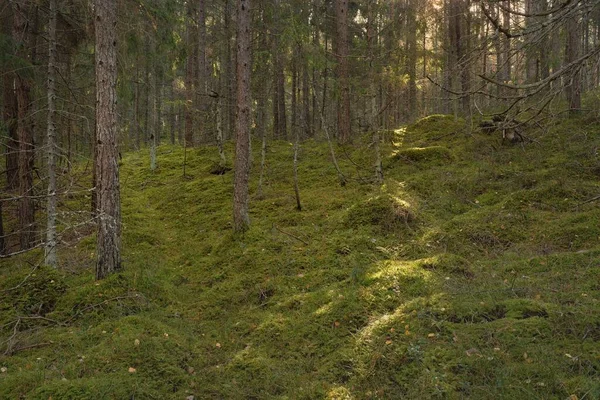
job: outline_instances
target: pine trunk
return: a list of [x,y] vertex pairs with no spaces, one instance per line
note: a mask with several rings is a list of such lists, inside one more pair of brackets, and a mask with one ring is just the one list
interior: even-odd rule
[[[25,250],[31,248],[35,239],[35,220],[34,215],[35,211],[33,197],[34,140],[33,127],[31,117],[31,100],[30,91],[33,83],[25,71],[17,71],[16,76],[15,87],[17,103],[17,115],[18,121],[17,125],[18,149],[18,173],[19,189],[18,218],[20,249]],[[30,48],[32,39],[29,25],[30,11],[26,1],[22,0],[13,2],[14,11],[13,22],[13,36],[17,43],[19,49],[16,54],[25,60],[31,60],[31,55],[27,53]]]
[[337,72],[339,97],[338,102],[338,139],[340,143],[345,143],[349,141],[351,136],[350,103],[349,68],[349,64],[348,19],[348,0],[335,0],[335,8],[337,34],[336,43],[336,53],[338,60]]
[[236,147],[234,181],[233,218],[235,232],[242,232],[248,229],[250,224],[248,209],[248,186],[250,167],[250,135],[251,113],[250,87],[251,69],[250,55],[251,51],[251,38],[250,23],[251,19],[250,8],[250,0],[239,0],[238,4],[237,65],[237,107],[236,130]]
[[98,196],[98,224],[96,278],[101,280],[116,271],[121,269],[121,222],[117,135],[117,94],[116,90],[117,78],[117,18],[116,14],[117,6],[116,0],[96,0],[95,9],[95,34],[96,48],[95,53],[96,75],[96,104],[97,164],[96,168],[97,180],[96,185]]
[[47,119],[47,158],[48,172],[47,203],[47,224],[45,252],[45,264],[55,268],[57,267],[57,229],[56,225],[57,217],[57,187],[56,164],[57,149],[56,128],[56,84],[57,68],[56,64],[57,54],[57,38],[56,34],[57,24],[57,0],[50,0],[50,18],[48,32],[49,51],[48,62],[47,93],[48,110]]

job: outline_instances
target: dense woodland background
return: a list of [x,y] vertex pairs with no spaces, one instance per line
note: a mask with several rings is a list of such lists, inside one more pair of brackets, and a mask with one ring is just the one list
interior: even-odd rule
[[[515,327],[530,344],[542,339],[548,346],[559,333],[565,346],[598,338],[597,304],[586,290],[584,303],[541,298],[544,288],[569,293],[581,282],[595,283],[594,275],[584,266],[572,286],[555,288],[550,274],[523,288],[516,287],[518,256],[535,269],[543,265],[593,265],[596,212],[578,207],[593,207],[598,198],[597,122],[600,79],[600,0],[97,0],[10,0],[0,3],[1,144],[0,253],[7,282],[0,294],[17,305],[15,313],[0,307],[3,357],[23,368],[31,362],[11,355],[47,346],[79,320],[143,328],[145,332],[175,329],[168,318],[176,317],[209,330],[198,331],[181,322],[177,351],[165,346],[154,351],[174,354],[183,371],[164,373],[179,383],[151,378],[138,391],[116,394],[99,382],[78,386],[83,398],[103,386],[106,396],[160,396],[166,393],[198,392],[179,375],[193,376],[197,367],[214,386],[203,393],[206,398],[241,397],[243,382],[253,382],[251,398],[303,398],[276,385],[290,385],[286,372],[302,370],[307,374],[306,398],[369,398],[469,396],[484,398],[595,398],[600,395],[598,358],[566,354],[575,364],[562,367],[553,349],[538,347],[563,373],[534,370],[532,390],[511,381],[520,373],[510,363],[503,381],[484,378],[500,368],[490,360],[500,358],[501,339],[465,345],[441,325],[516,320],[503,327],[565,315],[563,307],[574,307],[571,331],[558,321],[559,332],[544,333],[547,326]],[[267,318],[270,305],[309,312],[297,317],[308,327],[323,315],[317,306],[327,291],[339,291],[339,315],[326,323],[335,329],[351,325],[344,339],[332,334],[313,346],[327,352],[322,365],[304,353],[301,367],[290,360],[308,344],[291,338],[282,370],[269,366],[275,357],[244,348],[234,350],[235,365],[218,356],[199,366],[178,351],[199,354],[221,348],[227,335],[241,341],[256,334],[264,344],[293,328],[311,336],[322,331]],[[385,351],[364,338],[379,330],[383,348],[396,346],[398,333],[413,336],[413,322],[427,340],[405,342],[393,357],[403,378],[386,372]],[[102,286],[109,295],[99,302],[87,299],[95,289],[87,278],[92,258],[98,280],[122,271]],[[461,348],[445,353],[426,344],[447,334]],[[400,312],[386,290],[401,296],[406,315],[396,328],[387,320]],[[267,249],[288,258],[284,276],[264,266],[282,261],[262,253]],[[194,310],[200,309],[227,328],[208,328]],[[211,295],[217,308],[235,307],[231,318],[210,314]],[[154,279],[174,284],[172,299],[150,283]],[[337,275],[360,288],[347,292],[330,283]],[[323,284],[322,291],[306,303],[293,297]],[[425,277],[432,271],[466,280],[460,292],[445,276]],[[32,395],[33,388],[13,381],[10,394]],[[289,277],[306,277],[313,283],[283,289]],[[366,270],[382,258],[390,261],[368,280]],[[436,304],[446,290],[462,299],[451,304]],[[532,351],[518,341],[518,356],[530,364]],[[453,364],[426,379],[421,373],[446,362]],[[29,284],[42,303],[19,297]],[[332,272],[310,275],[318,259]],[[33,396],[63,393],[60,388],[46,386]],[[481,371],[468,363],[480,357],[491,361]],[[168,304],[169,316],[158,314],[149,304]],[[241,322],[249,331],[233,332],[245,313],[256,318]],[[149,320],[118,320],[140,312],[150,315]],[[77,352],[92,334],[82,327]],[[543,256],[572,251],[553,264]],[[258,303],[246,310],[240,290]],[[347,338],[361,336],[361,345],[345,347]],[[221,382],[214,368],[232,368]],[[465,293],[480,286],[490,290],[481,295]],[[156,367],[154,360],[124,362]],[[138,333],[127,333],[127,340],[140,344]],[[481,337],[477,328],[470,328],[465,337]],[[508,292],[487,296],[495,285]],[[288,271],[297,261],[311,267]],[[315,232],[322,236],[323,247],[316,247]],[[229,306],[218,292],[234,297]],[[48,281],[63,283],[48,292]],[[227,272],[209,270],[225,263]],[[152,263],[156,272],[139,272]],[[166,325],[149,326],[152,318]],[[197,297],[194,304],[180,298]],[[87,312],[100,314],[96,322]]]
[[[428,1],[398,1],[256,1],[251,8],[251,125],[255,146],[276,139],[299,141],[329,137],[345,144],[366,133],[395,128],[429,114],[442,113],[471,118],[495,113],[511,126],[546,119],[549,113],[581,111],[581,96],[599,85],[598,42],[600,15],[597,1],[478,1],[462,0]],[[92,2],[78,1],[37,2],[25,0],[6,2],[2,7],[3,134],[5,167],[3,175],[8,189],[2,202],[5,211],[18,207],[19,225],[3,237],[3,252],[12,253],[38,245],[45,236],[43,223],[36,223],[35,211],[42,202],[48,184],[55,185],[55,174],[45,166],[50,158],[59,176],[68,176],[74,163],[93,159],[95,138],[94,30]],[[164,142],[188,147],[217,143],[220,149],[225,141],[235,138],[236,104],[236,15],[236,1],[118,1],[116,35],[118,46],[118,139],[120,152],[150,148],[150,168],[156,168],[156,147]],[[377,133],[373,137],[376,153],[381,139]],[[86,188],[60,187],[59,193]],[[382,173],[379,165],[374,179],[381,180]],[[221,150],[222,167],[228,162]]]

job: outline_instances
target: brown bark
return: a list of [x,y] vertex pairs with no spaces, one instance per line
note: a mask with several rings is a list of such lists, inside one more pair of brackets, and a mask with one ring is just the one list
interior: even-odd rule
[[410,122],[417,118],[417,86],[416,82],[417,60],[417,31],[416,8],[417,4],[415,0],[410,0],[407,10],[407,71],[409,79],[408,84],[408,118]]
[[[19,193],[18,212],[20,248],[25,250],[31,247],[35,239],[35,226],[33,194],[34,141],[31,114],[31,101],[30,94],[32,83],[32,71],[22,69],[16,73],[15,83],[17,104],[17,136],[19,141],[18,166]],[[24,60],[31,60],[29,50],[32,38],[28,22],[30,11],[27,1],[22,0],[13,2],[13,36],[17,43],[18,48],[17,55]]]
[[[7,128],[7,134],[5,154],[5,167],[7,175],[7,189],[11,190],[18,188],[18,149],[17,126],[17,104],[14,89],[14,74],[8,69],[2,72],[3,77],[2,81],[3,87],[3,119],[4,123]],[[2,19],[2,33],[8,37],[12,36],[13,22],[12,13],[9,7],[6,14]]]
[[233,212],[234,232],[242,232],[248,229],[250,224],[248,209],[248,186],[250,167],[250,131],[251,117],[250,90],[251,68],[250,55],[251,51],[250,0],[239,0],[238,4],[237,65],[237,106],[236,129],[236,147],[234,181]]
[[284,63],[283,55],[286,51],[282,48],[281,37],[281,33],[282,29],[280,25],[279,14],[280,0],[275,0],[273,10],[273,20],[271,24],[273,27],[272,53],[273,57],[273,137],[277,139],[282,139],[287,138],[287,126],[286,103]]
[[117,95],[116,91],[117,77],[117,35],[116,0],[96,0],[95,9],[95,32],[96,48],[95,53],[96,75],[96,103],[97,163],[96,170],[97,178],[96,185],[98,197],[98,224],[96,278],[102,279],[121,268],[121,222],[117,135]]
[[0,256],[5,255],[6,253],[6,248],[4,231],[3,218],[3,213],[2,208],[3,202],[4,201],[0,200]]
[[336,53],[338,61],[337,70],[339,96],[338,103],[338,139],[340,143],[345,143],[350,140],[351,134],[350,105],[349,68],[348,16],[348,0],[335,0],[335,10],[337,37],[336,40]]
[[4,106],[3,113],[3,119],[7,129],[8,136],[6,141],[5,158],[5,165],[7,176],[7,189],[11,190],[18,187],[18,150],[17,123],[17,105],[16,98],[13,86],[14,82],[14,76],[7,72],[3,78],[3,102]]
[[186,87],[185,124],[185,135],[184,139],[186,147],[189,146],[193,146],[193,117],[194,81],[194,66],[195,62],[194,57],[194,45],[195,39],[193,23],[194,13],[192,2],[188,1],[187,18],[187,45],[188,51],[186,63],[186,75],[185,79]]
[[[565,52],[565,64],[567,65],[573,62],[580,57],[581,37],[581,25],[578,15],[569,18],[565,26],[567,34]],[[575,113],[581,111],[581,93],[582,87],[581,76],[581,72],[580,68],[576,68],[570,75],[566,77],[568,80],[565,90],[570,112]]]
[[[198,33],[197,47],[197,81],[196,85],[197,105],[199,113],[198,118],[202,132],[207,133],[205,128],[207,108],[208,104],[206,95],[207,93],[207,72],[206,49],[207,42],[206,35],[206,0],[198,0],[197,5],[198,8],[197,13]],[[203,140],[206,140],[205,134],[202,134]]]

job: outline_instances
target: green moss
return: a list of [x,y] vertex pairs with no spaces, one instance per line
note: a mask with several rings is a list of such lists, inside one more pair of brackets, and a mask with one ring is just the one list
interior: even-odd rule
[[410,202],[385,193],[371,198],[353,206],[348,210],[343,222],[347,228],[366,226],[374,226],[378,227],[384,231],[391,231],[399,229],[407,229],[416,219],[416,215],[415,206]]
[[[339,187],[327,144],[314,139],[302,143],[298,171],[303,212],[295,211],[291,143],[279,141],[270,142],[261,196],[256,196],[259,148],[255,145],[250,208],[252,228],[242,236],[231,234],[232,174],[212,175],[209,170],[218,158],[214,146],[187,150],[186,177],[183,173],[184,150],[174,146],[159,146],[159,170],[149,172],[146,152],[124,154],[122,166],[124,270],[99,283],[93,279],[94,235],[61,252],[61,270],[38,269],[28,276],[41,257],[39,252],[1,262],[0,329],[1,354],[10,347],[14,354],[0,357],[0,398],[187,398],[279,398],[283,399],[450,398],[498,399],[591,397],[598,391],[600,320],[597,271],[600,213],[594,198],[600,190],[594,148],[600,146],[595,126],[567,120],[552,125],[547,132],[528,131],[536,145],[500,146],[492,135],[465,136],[465,122],[450,116],[433,116],[387,134],[382,147],[387,164],[385,183],[378,188],[370,185],[373,159],[370,135],[365,135],[358,144],[334,147],[349,184]],[[84,210],[89,199],[73,195],[62,206]],[[22,320],[11,340],[17,318],[41,316],[47,319]],[[233,143],[224,146],[229,160],[233,157]]]
[[66,290],[66,287],[63,274],[56,270],[48,267],[38,267],[28,271],[22,270],[8,276],[2,283],[0,287],[0,310],[8,312],[14,312],[19,315],[38,315],[43,316],[53,311],[57,303]]
[[438,165],[446,164],[452,162],[454,159],[452,152],[447,148],[442,146],[433,146],[429,147],[417,147],[402,149],[396,152],[392,158],[393,161],[400,161],[412,163],[424,163]]

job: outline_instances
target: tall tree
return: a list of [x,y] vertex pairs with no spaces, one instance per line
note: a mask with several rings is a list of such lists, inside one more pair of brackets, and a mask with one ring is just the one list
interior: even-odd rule
[[350,139],[351,135],[350,105],[349,62],[348,20],[349,22],[348,11],[348,0],[335,0],[335,15],[337,36],[336,37],[336,54],[338,61],[337,69],[338,87],[338,139],[341,143],[345,143]]
[[[579,13],[576,13],[568,19],[565,26],[566,31],[565,64],[568,65],[576,61],[580,57],[581,37],[581,23]],[[581,109],[581,92],[582,88],[581,71],[581,66],[576,66],[571,74],[567,78],[568,81],[565,89],[570,113],[578,113]]]
[[47,117],[47,158],[48,172],[47,203],[47,219],[45,253],[45,264],[55,268],[57,267],[57,228],[56,224],[57,214],[57,178],[56,163],[57,149],[56,126],[56,90],[57,62],[57,0],[50,0],[49,7],[50,14],[48,28],[48,65],[47,88],[47,106],[48,110]]
[[[17,135],[19,143],[18,166],[19,194],[18,210],[20,249],[25,251],[33,245],[35,238],[35,207],[33,199],[33,170],[35,153],[34,148],[34,138],[31,114],[31,93],[33,82],[33,73],[31,68],[21,68],[16,72],[15,89],[17,101]],[[13,3],[13,37],[16,41],[17,49],[16,54],[22,61],[24,65],[31,65],[31,61],[34,56],[30,47],[33,46],[34,37],[31,31],[32,26],[29,20],[32,16],[32,6],[28,0],[17,0]]]
[[[7,188],[10,190],[18,188],[18,149],[17,126],[17,104],[14,87],[15,81],[14,74],[10,67],[6,66],[2,72],[3,98],[3,119],[7,134],[5,146],[5,168],[7,176]],[[1,33],[7,38],[11,38],[13,27],[12,11],[9,7],[0,19],[2,31]]]
[[250,225],[248,210],[248,186],[250,167],[250,135],[251,113],[250,87],[251,83],[251,19],[250,0],[238,0],[237,14],[237,88],[236,145],[234,183],[233,214],[234,232],[242,232],[248,229]]
[[95,0],[95,31],[96,97],[96,126],[97,148],[96,185],[98,205],[97,218],[98,222],[96,279],[102,279],[121,268],[121,222],[117,135],[117,94],[116,90],[117,78],[117,4],[116,0]]
[[194,90],[195,78],[194,80],[195,64],[194,51],[195,47],[194,45],[196,37],[195,33],[194,16],[194,9],[192,0],[187,2],[186,35],[186,40],[187,54],[185,76],[186,95],[185,116],[185,135],[184,139],[186,147],[193,145],[193,108]]

